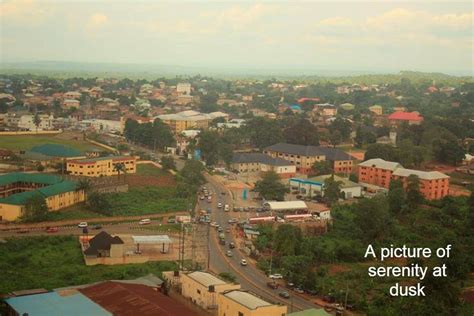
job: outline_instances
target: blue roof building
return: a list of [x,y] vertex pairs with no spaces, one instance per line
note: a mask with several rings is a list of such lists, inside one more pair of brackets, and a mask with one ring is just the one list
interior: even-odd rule
[[80,293],[65,296],[61,296],[55,292],[50,292],[48,293],[22,296],[5,299],[6,304],[19,315],[27,314],[29,316],[62,316],[66,315],[71,316],[81,316],[85,315],[92,316],[112,316],[113,314],[109,312],[82,294]]

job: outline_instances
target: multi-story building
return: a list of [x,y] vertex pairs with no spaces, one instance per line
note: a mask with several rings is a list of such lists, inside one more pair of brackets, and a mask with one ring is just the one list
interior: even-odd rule
[[408,176],[413,175],[418,177],[420,181],[420,190],[426,199],[432,200],[435,199],[439,199],[449,194],[449,176],[437,171],[423,171],[403,168],[399,163],[387,161],[378,158],[368,160],[358,165],[359,182],[374,185],[388,189],[391,180],[400,179],[406,188]]
[[170,126],[171,130],[176,134],[180,134],[182,131],[190,129],[207,129],[209,126],[209,122],[216,118],[223,117],[226,121],[228,118],[228,114],[222,112],[202,113],[195,111],[190,110],[172,114],[168,114],[160,115],[156,117],[161,120],[166,124]]
[[39,116],[38,114],[39,121],[37,126],[35,123],[35,115],[22,115],[19,120],[18,123],[18,128],[24,130],[28,130],[32,131],[37,130],[48,130],[53,129],[53,125],[54,117],[51,115],[44,114],[40,114]]
[[218,304],[218,294],[230,290],[236,290],[240,289],[240,284],[228,283],[210,273],[198,271],[187,273],[180,273],[179,278],[179,283],[180,283],[183,296],[190,299],[195,304],[205,309],[212,308],[217,308]]
[[[71,160],[67,161],[67,172],[72,175],[92,177],[109,176],[124,174],[131,174],[136,173],[136,167],[137,157],[133,156],[108,156],[110,157],[105,157]],[[120,168],[116,165],[121,165],[124,167]]]
[[419,125],[423,121],[423,117],[417,112],[408,112],[396,111],[388,116],[389,123],[393,126],[397,126],[405,122],[409,124],[410,125]]
[[178,83],[176,87],[176,89],[177,93],[182,94],[190,95],[191,93],[191,84],[189,83]]
[[296,171],[305,174],[311,173],[313,163],[326,160],[331,162],[333,169],[335,173],[351,173],[353,169],[353,158],[348,154],[338,148],[334,148],[315,146],[307,146],[282,143],[278,143],[264,149],[264,153],[271,156],[271,157],[284,159],[291,162],[292,164],[296,166]]
[[64,180],[56,176],[40,173],[36,174],[26,173],[12,173],[0,176],[0,220],[12,221],[17,219],[23,215],[27,202],[33,197],[37,195],[45,199],[47,207],[51,211],[55,211],[75,204],[84,201],[84,190],[78,189],[75,182]]
[[235,315],[242,316],[279,316],[286,315],[287,311],[287,306],[285,305],[268,302],[255,294],[242,290],[231,290],[219,294],[218,299],[218,316],[231,316]]
[[286,178],[294,176],[296,173],[296,166],[292,164],[288,161],[284,159],[279,158],[275,158],[265,154],[259,153],[235,153],[232,160],[232,169],[238,171],[241,175],[250,174],[254,175],[260,173],[272,171],[280,175],[281,177]]

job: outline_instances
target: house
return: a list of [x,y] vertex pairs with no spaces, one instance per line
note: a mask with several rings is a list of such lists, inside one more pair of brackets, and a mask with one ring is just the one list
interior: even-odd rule
[[331,162],[332,167],[335,173],[351,173],[353,169],[353,158],[342,150],[335,148],[316,146],[309,146],[281,143],[280,143],[264,148],[264,153],[275,158],[280,158],[289,161],[296,166],[296,171],[305,174],[311,173],[313,163],[326,160]]
[[332,117],[337,115],[337,109],[333,104],[325,103],[323,104],[318,104],[314,105],[312,112],[317,115],[327,117]]
[[197,271],[187,273],[179,273],[179,283],[180,283],[183,296],[191,300],[195,304],[205,309],[216,309],[218,305],[218,294],[230,290],[236,290],[240,289],[240,284],[229,283],[207,272]]
[[13,221],[20,217],[24,214],[25,206],[32,197],[37,196],[44,198],[49,211],[55,211],[84,201],[85,197],[84,190],[79,189],[76,182],[64,180],[61,178],[53,175],[38,173],[11,173],[0,176],[0,220]]
[[80,99],[82,95],[80,92],[74,91],[71,91],[64,93],[63,96],[64,99]]
[[246,316],[281,316],[287,314],[287,306],[270,302],[248,291],[240,290],[231,290],[219,294],[218,299],[218,316],[229,316],[233,315]]
[[176,87],[176,90],[178,94],[183,94],[190,95],[191,93],[192,88],[190,83],[178,83]]
[[71,99],[65,99],[62,103],[62,108],[65,110],[69,110],[73,108],[79,109],[80,107],[80,102],[79,100]]
[[369,107],[369,111],[378,116],[384,115],[383,114],[383,107],[379,105],[374,105]]
[[[306,179],[300,178],[293,178],[289,179],[289,184],[292,191],[297,190],[299,194],[306,196],[312,197],[317,195],[324,196],[324,182],[333,175],[323,175]],[[334,175],[334,180],[340,183],[340,187],[341,191],[346,199],[362,196],[362,186],[345,178]]]
[[169,125],[172,131],[176,134],[180,134],[182,131],[190,129],[208,129],[210,121],[220,117],[224,118],[226,121],[228,118],[228,114],[222,112],[202,113],[191,110],[187,110],[189,111],[184,111],[173,114],[167,114],[159,115],[155,118],[162,120],[165,124]]
[[322,309],[310,308],[312,309],[308,309],[297,312],[292,312],[294,313],[287,314],[287,316],[331,316],[331,314],[330,314],[323,309]]
[[355,106],[353,104],[349,103],[344,103],[339,106],[339,107],[343,109],[343,110],[350,111],[354,110],[355,108]]
[[54,118],[52,115],[42,114],[38,114],[37,118],[38,116],[39,122],[37,126],[35,123],[35,119],[36,115],[22,115],[19,119],[18,124],[18,128],[24,130],[32,131],[41,130],[49,130],[53,129],[53,126]]
[[422,171],[403,168],[401,164],[394,162],[387,161],[377,158],[375,159],[370,159],[358,165],[359,183],[365,183],[388,189],[390,184],[391,180],[400,179],[406,188],[408,176],[413,175],[418,177],[420,181],[420,191],[427,200],[439,199],[449,194],[449,176],[437,171]]
[[388,116],[389,123],[393,126],[397,126],[404,122],[408,123],[410,125],[419,125],[423,121],[423,117],[417,112],[403,112],[399,111],[393,113]]
[[36,294],[13,297],[8,298],[4,300],[7,310],[6,315],[13,315],[48,316],[81,315],[100,316],[110,316],[114,315],[84,295],[77,292],[67,295],[61,295],[56,292],[48,292],[46,293]]
[[88,241],[88,246],[83,252],[84,256],[89,257],[104,257],[119,258],[123,257],[124,253],[124,243],[122,239],[117,236],[113,237],[105,231],[102,231],[96,235]]
[[[67,172],[72,175],[91,177],[110,176],[120,175],[121,173],[130,174],[136,173],[136,167],[137,157],[133,156],[110,156],[104,157],[82,159],[76,159],[67,161]],[[121,170],[119,169],[118,165],[123,166]]]
[[261,173],[266,172],[272,171],[284,178],[290,177],[295,175],[296,171],[296,167],[292,164],[286,160],[279,158],[275,158],[265,154],[261,153],[234,153],[231,165],[232,169],[237,171],[242,174],[248,174],[257,175]]
[[227,122],[219,123],[217,123],[217,128],[220,129],[235,128],[239,128],[245,125],[246,121],[247,120],[241,119],[232,119]]

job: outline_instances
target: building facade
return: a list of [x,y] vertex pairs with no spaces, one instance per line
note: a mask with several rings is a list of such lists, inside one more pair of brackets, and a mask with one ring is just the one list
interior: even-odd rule
[[[123,174],[132,174],[136,173],[137,156],[111,156],[109,157],[105,157],[71,160],[67,162],[67,172],[72,175],[92,177],[109,176],[113,176]],[[120,171],[118,165],[122,165],[123,166]]]
[[206,272],[198,271],[187,273],[180,273],[179,280],[181,287],[182,295],[187,298],[188,298],[195,304],[205,309],[215,309],[218,305],[218,294],[230,290],[236,290],[240,289],[240,284],[227,283],[214,275]]
[[429,200],[439,199],[449,194],[449,176],[437,171],[422,171],[403,168],[399,163],[386,161],[378,158],[368,160],[358,165],[359,182],[374,185],[388,189],[391,180],[401,180],[406,189],[408,177],[412,175],[418,176],[420,183],[420,190],[424,197]]
[[241,175],[250,174],[255,175],[266,172],[272,171],[284,178],[293,177],[296,173],[296,167],[286,160],[279,158],[274,158],[268,155],[260,153],[235,153],[231,165],[232,169],[238,171]]
[[353,170],[353,158],[348,154],[338,148],[334,148],[315,146],[307,146],[282,143],[278,143],[264,149],[264,153],[274,158],[280,158],[288,161],[292,164],[296,166],[296,171],[303,174],[307,174],[312,171],[312,167],[315,162],[326,161],[324,160],[330,161],[333,169],[335,173],[351,173]]
[[287,314],[287,306],[269,302],[254,294],[247,291],[239,290],[232,290],[219,294],[218,299],[218,316],[282,316]]

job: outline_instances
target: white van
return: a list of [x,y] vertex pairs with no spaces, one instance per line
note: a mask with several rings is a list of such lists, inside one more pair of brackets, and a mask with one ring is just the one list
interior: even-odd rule
[[144,225],[151,224],[151,220],[149,219],[143,219],[139,221],[139,225]]

